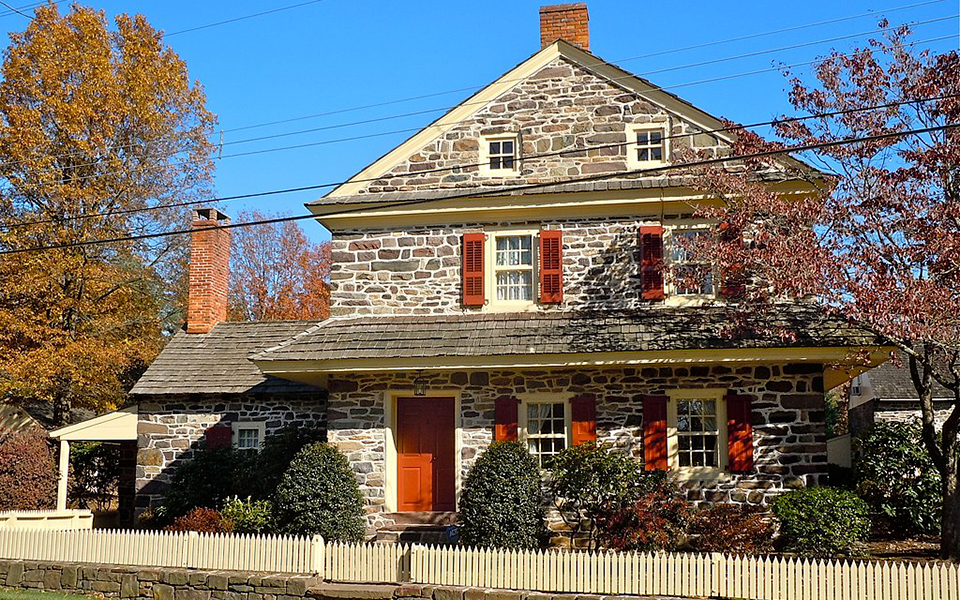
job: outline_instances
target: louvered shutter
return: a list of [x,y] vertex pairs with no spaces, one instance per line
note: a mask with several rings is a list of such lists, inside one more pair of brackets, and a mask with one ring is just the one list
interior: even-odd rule
[[643,402],[644,450],[645,470],[667,470],[667,410],[668,398],[664,396],[645,396]]
[[482,306],[485,300],[484,293],[484,233],[464,233],[462,242],[462,300],[464,306]]
[[204,433],[206,444],[208,448],[215,448],[228,447],[232,445],[232,437],[233,433],[232,428],[228,425],[215,425],[206,429]]
[[519,402],[517,398],[508,396],[503,396],[495,400],[495,441],[514,441],[518,439],[518,412]]
[[639,244],[641,252],[641,297],[646,300],[660,300],[664,298],[663,255],[663,226],[641,226]]
[[541,230],[540,235],[540,242],[539,251],[540,263],[539,267],[540,303],[560,303],[563,299],[562,254],[562,232],[554,230]]
[[727,415],[729,466],[729,471],[738,473],[749,472],[753,470],[752,417],[751,412],[751,396],[741,395],[727,395],[725,400]]
[[591,394],[584,394],[575,397],[570,400],[571,408],[571,421],[572,425],[571,438],[573,446],[597,441],[596,421],[596,397]]

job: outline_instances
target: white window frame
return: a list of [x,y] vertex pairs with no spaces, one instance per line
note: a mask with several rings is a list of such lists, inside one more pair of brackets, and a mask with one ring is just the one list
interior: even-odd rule
[[537,393],[535,394],[525,394],[520,396],[520,405],[518,411],[518,439],[524,446],[528,448],[529,433],[528,428],[528,407],[532,404],[561,404],[564,412],[564,449],[572,446],[572,412],[570,404],[571,396],[566,396],[549,393]]
[[[520,135],[515,133],[506,133],[502,134],[481,137],[479,169],[481,175],[492,177],[516,177],[520,172],[521,154]],[[489,147],[491,142],[505,142],[503,141],[513,142],[514,151],[513,169],[502,168],[498,169],[492,169],[489,163],[491,156]],[[495,156],[505,156],[502,154]]]
[[235,421],[231,424],[233,433],[232,444],[235,449],[246,450],[252,450],[255,448],[242,448],[239,446],[240,432],[243,430],[256,430],[258,433],[258,445],[256,449],[262,448],[265,436],[265,421]]
[[[667,458],[668,468],[681,479],[706,479],[720,477],[727,473],[729,468],[729,460],[726,405],[724,398],[729,390],[713,388],[689,389],[679,389],[667,390],[668,399],[667,412]],[[679,467],[679,439],[677,427],[677,404],[679,400],[692,400],[690,399],[711,400],[716,401],[717,437],[717,467]]]
[[[531,310],[535,310],[538,304],[539,296],[539,229],[523,228],[500,228],[485,230],[486,260],[484,272],[485,278],[485,296],[487,300],[485,310],[492,312],[513,312]],[[497,271],[527,270],[509,266],[497,267],[496,262],[496,241],[498,237],[509,237],[512,236],[529,236],[531,240],[531,300],[497,300]]]
[[[670,127],[667,121],[653,123],[634,126],[628,129],[627,157],[628,167],[631,169],[638,169],[656,167],[667,165],[671,149],[669,135]],[[637,141],[637,134],[646,132],[661,132],[662,160],[640,160],[638,156],[639,147]],[[648,145],[643,147],[653,147]]]
[[675,232],[700,231],[708,232],[714,225],[710,223],[692,220],[668,222],[663,224],[663,249],[664,263],[667,268],[665,273],[664,282],[665,301],[667,305],[675,305],[680,306],[706,304],[715,301],[718,297],[719,292],[718,285],[720,280],[716,269],[712,271],[712,293],[679,294],[675,274],[669,270],[679,264],[674,260]]

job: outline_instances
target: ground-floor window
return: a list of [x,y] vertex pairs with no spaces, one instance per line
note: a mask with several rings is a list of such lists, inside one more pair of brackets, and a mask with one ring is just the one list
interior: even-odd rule
[[233,422],[233,446],[237,449],[244,449],[256,450],[260,448],[263,442],[265,435],[265,423],[261,421],[248,421],[244,422]]
[[554,456],[567,447],[568,440],[567,407],[568,402],[560,401],[531,401],[523,403],[522,412],[525,418],[521,425],[525,441],[530,452],[537,460],[542,469],[546,469],[550,467]]

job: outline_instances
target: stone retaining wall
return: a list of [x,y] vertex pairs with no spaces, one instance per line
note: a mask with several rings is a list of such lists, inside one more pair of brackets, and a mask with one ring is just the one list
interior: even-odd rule
[[308,575],[251,573],[232,571],[207,571],[188,569],[156,568],[72,563],[48,563],[32,561],[0,560],[0,587],[69,592],[85,594],[102,594],[107,597],[134,598],[153,600],[297,600],[304,597],[309,589],[319,584],[319,578]]

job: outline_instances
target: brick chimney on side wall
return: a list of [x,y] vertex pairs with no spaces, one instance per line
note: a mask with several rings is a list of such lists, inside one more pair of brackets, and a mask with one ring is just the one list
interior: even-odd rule
[[573,3],[540,7],[541,49],[548,46],[558,39],[562,39],[583,49],[589,51],[589,38],[588,11],[585,3]]
[[193,214],[189,268],[188,307],[186,329],[187,333],[208,333],[217,323],[226,320],[231,236],[229,230],[221,227],[230,223],[229,217],[215,208],[206,207],[194,210]]

